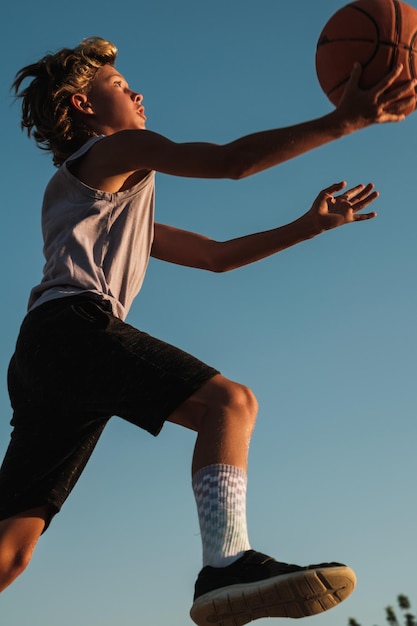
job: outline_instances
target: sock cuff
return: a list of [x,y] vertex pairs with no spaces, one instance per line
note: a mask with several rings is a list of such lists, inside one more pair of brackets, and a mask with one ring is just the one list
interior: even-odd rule
[[220,480],[223,478],[235,479],[246,484],[247,480],[247,473],[242,469],[235,466],[224,464],[212,464],[202,468],[195,473],[192,478],[192,485],[194,489],[200,484],[210,480],[211,479]]

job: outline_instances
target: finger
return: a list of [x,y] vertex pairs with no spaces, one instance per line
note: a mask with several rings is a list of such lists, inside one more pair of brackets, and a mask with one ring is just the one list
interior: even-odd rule
[[371,193],[375,186],[371,183],[366,184],[368,185],[360,184],[346,191],[341,195],[339,197],[340,199],[345,200],[351,204],[355,204],[359,201],[367,197]]
[[374,183],[368,183],[367,185],[363,185],[363,184],[355,186],[354,188],[350,189],[344,193],[342,197],[345,196],[349,201],[354,202],[363,198],[367,196],[371,193],[374,188]]
[[[400,113],[390,112],[384,114],[379,117],[378,123],[390,123],[399,122],[405,120],[407,116],[406,113]],[[407,115],[409,112],[408,110]]]
[[414,92],[413,94],[407,97],[408,98],[397,99],[393,101],[386,101],[383,105],[386,114],[397,119],[406,117],[411,112],[416,108],[417,96]]
[[362,199],[359,200],[354,203],[351,203],[351,207],[355,214],[363,209],[373,202],[379,197],[379,193],[376,191],[374,191],[367,196]]
[[417,85],[417,79],[413,79],[413,80],[402,82],[396,87],[391,90],[386,94],[389,96],[389,100],[396,100],[407,99],[412,98],[416,96],[415,90]]
[[365,186],[364,184],[359,184],[349,189],[343,192],[343,193],[340,197],[344,198],[349,199],[356,196],[359,193],[363,193]]
[[400,63],[380,81],[370,90],[374,92],[376,96],[380,95],[388,89],[396,80],[400,75],[403,69],[403,65]]
[[[389,91],[384,93],[384,98],[380,98],[380,102],[382,100],[388,104],[397,100],[408,100],[416,97],[416,91],[417,81],[414,77],[413,80],[409,80],[402,82],[398,85]],[[382,92],[378,95],[381,96]]]
[[349,84],[353,85],[358,86],[360,78],[362,71],[362,67],[360,63],[356,62],[354,65],[349,78],[348,83]]
[[368,220],[376,217],[378,213],[374,212],[369,212],[371,213],[360,214],[354,215],[353,220],[354,222]]
[[342,181],[338,183],[335,183],[326,188],[322,190],[321,194],[326,195],[332,195],[337,192],[342,190],[347,185],[346,181]]

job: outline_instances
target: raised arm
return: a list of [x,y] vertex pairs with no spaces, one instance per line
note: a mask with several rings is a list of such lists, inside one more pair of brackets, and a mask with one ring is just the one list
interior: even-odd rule
[[415,83],[410,82],[398,88],[390,89],[401,69],[401,65],[374,88],[366,90],[359,89],[360,66],[355,68],[339,105],[333,112],[314,120],[288,127],[254,133],[223,145],[204,143],[176,143],[154,132],[146,130],[123,130],[111,134],[91,150],[93,157],[89,168],[87,154],[84,176],[85,182],[101,189],[111,191],[117,190],[122,178],[134,172],[153,170],[176,176],[203,178],[226,178],[239,179],[259,172],[374,123],[403,120],[404,111],[416,98]]
[[356,186],[340,195],[334,195],[345,188],[346,183],[342,182],[333,185],[320,192],[309,211],[296,220],[284,226],[222,242],[216,241],[199,234],[181,230],[167,225],[156,224],[152,256],[164,261],[215,272],[225,272],[260,260],[333,228],[352,222],[370,219],[376,216],[374,212],[359,214],[358,212],[375,200],[378,195],[372,184]]

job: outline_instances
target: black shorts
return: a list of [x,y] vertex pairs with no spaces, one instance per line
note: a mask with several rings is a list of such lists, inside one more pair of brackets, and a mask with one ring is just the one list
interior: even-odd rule
[[218,372],[190,355],[127,324],[108,311],[105,303],[82,296],[74,296],[51,301],[34,309],[24,319],[9,368],[9,390],[13,411],[11,440],[0,471],[0,520],[35,507],[47,505],[51,514],[46,524],[58,512],[77,481],[110,417],[118,416],[156,435],[172,412]]

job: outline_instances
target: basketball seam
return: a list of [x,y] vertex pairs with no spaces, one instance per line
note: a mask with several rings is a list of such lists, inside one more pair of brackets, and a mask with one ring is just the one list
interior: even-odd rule
[[394,30],[395,28],[396,44],[395,52],[393,55],[390,70],[392,70],[397,62],[398,56],[399,44],[401,40],[401,33],[402,27],[400,6],[398,0],[392,0],[394,7],[395,23]]
[[416,75],[414,69],[414,65],[413,61],[414,57],[414,44],[417,38],[417,33],[416,31],[411,39],[410,43],[409,58],[409,69],[411,78],[416,78]]

